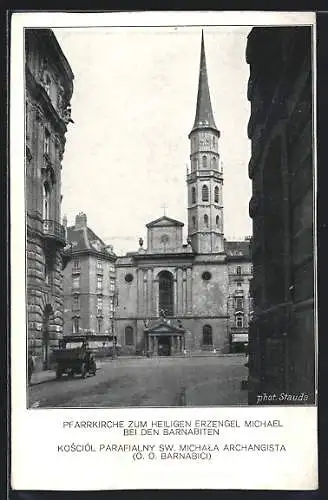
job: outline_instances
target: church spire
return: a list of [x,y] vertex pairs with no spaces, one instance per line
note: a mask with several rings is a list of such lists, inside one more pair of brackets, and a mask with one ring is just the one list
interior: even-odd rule
[[195,119],[192,131],[201,128],[209,128],[217,130],[213,115],[209,89],[207,72],[203,30],[202,29],[201,47],[200,62],[199,79],[197,101],[196,112]]

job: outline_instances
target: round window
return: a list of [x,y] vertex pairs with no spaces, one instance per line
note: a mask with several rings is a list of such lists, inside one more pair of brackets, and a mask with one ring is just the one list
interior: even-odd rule
[[209,271],[204,271],[202,275],[202,279],[208,281],[206,280],[210,280],[212,275],[211,274]]
[[133,281],[133,275],[131,273],[128,273],[127,275],[126,273],[125,280],[128,284],[129,283]]

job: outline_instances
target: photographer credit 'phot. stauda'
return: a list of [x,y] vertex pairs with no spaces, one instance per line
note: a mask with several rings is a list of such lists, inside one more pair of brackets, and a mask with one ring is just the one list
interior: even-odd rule
[[89,408],[302,405],[315,405],[315,350],[314,249],[312,27],[296,27],[163,26],[159,28],[25,28],[26,263],[27,357],[28,408]]

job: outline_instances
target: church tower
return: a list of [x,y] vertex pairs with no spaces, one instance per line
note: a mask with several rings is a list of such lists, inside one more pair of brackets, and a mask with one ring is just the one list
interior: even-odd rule
[[199,79],[195,121],[192,129],[189,135],[191,152],[190,157],[191,165],[187,175],[188,201],[188,234],[193,250],[197,253],[202,254],[219,253],[224,252],[223,217],[223,200],[222,195],[223,177],[218,146],[218,141],[220,133],[216,126],[213,115],[209,90],[204,43],[204,37],[202,31]]

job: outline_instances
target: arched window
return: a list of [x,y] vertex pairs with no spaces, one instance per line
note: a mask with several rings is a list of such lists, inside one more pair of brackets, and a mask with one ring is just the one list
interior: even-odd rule
[[205,155],[203,155],[202,160],[202,164],[203,168],[207,168],[207,156]]
[[213,345],[212,328],[210,325],[204,325],[203,330],[203,345],[210,346],[208,345]]
[[49,186],[47,182],[46,181],[43,185],[43,220],[47,220],[49,219],[50,205],[50,191]]
[[204,216],[204,223],[205,227],[208,227],[209,223],[208,215],[206,213]]
[[193,228],[196,228],[196,217],[194,216],[193,215],[192,220]]
[[166,271],[161,271],[159,274],[159,311],[164,310],[167,316],[172,316],[173,314],[174,293],[173,292],[173,276],[170,272]]
[[195,202],[196,204],[196,191],[195,187],[192,187],[191,192],[191,196],[193,205]]
[[217,215],[216,218],[216,225],[218,228],[219,224],[219,215]]
[[215,186],[214,193],[214,201],[215,203],[219,203],[219,190],[218,186]]
[[216,144],[216,139],[214,135],[212,140],[213,148],[215,148]]
[[240,277],[241,273],[241,266],[237,266],[236,271],[237,275],[239,275]]
[[207,185],[203,185],[202,190],[202,201],[208,202],[209,200],[209,190]]
[[125,329],[125,345],[134,345],[134,340],[133,329],[131,326],[127,326]]
[[216,169],[217,161],[216,162],[216,157],[213,156],[211,160],[211,165],[212,169]]

